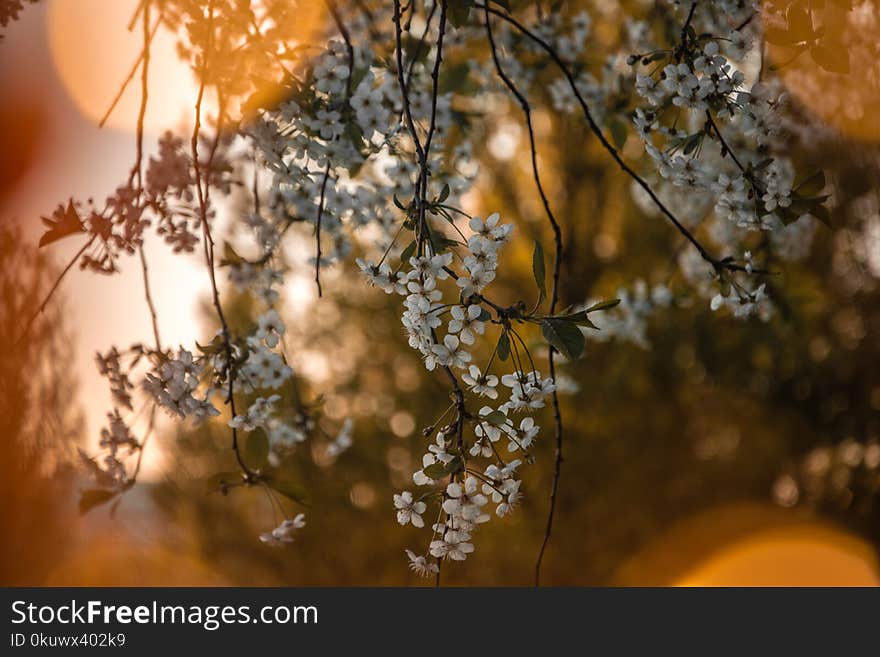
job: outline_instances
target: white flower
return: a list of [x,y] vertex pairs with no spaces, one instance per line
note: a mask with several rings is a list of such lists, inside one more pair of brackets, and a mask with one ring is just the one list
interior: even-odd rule
[[445,269],[451,264],[453,257],[451,253],[446,253],[432,256],[410,257],[410,264],[412,268],[408,273],[408,278],[412,280],[416,280],[424,278],[436,278],[442,280],[448,278],[448,274]]
[[372,284],[379,287],[389,294],[395,291],[395,288],[392,271],[387,263],[383,263],[378,266],[359,258],[356,261],[358,266],[367,277]]
[[285,332],[286,328],[275,309],[270,309],[258,319],[258,329],[256,333],[257,338],[264,341],[269,348],[275,347],[278,343],[280,338]]
[[292,543],[294,540],[294,532],[299,529],[305,526],[305,515],[302,512],[292,519],[286,519],[277,527],[270,532],[264,533],[259,536],[261,541],[271,545],[279,545],[287,543]]
[[480,293],[487,285],[493,281],[496,275],[494,271],[487,269],[482,266],[478,265],[469,271],[470,276],[460,276],[456,282],[459,287],[462,288],[462,294],[467,297]]
[[514,478],[517,468],[522,464],[518,459],[500,467],[494,463],[488,466],[485,472],[485,477],[493,483],[483,483],[483,492],[491,498],[493,502],[497,504],[496,513],[500,518],[507,515],[518,503],[521,498],[520,487],[522,482]]
[[490,374],[483,374],[477,365],[470,365],[467,372],[462,375],[462,379],[470,388],[475,393],[495,400],[499,396],[496,387],[498,384],[498,377]]
[[315,117],[306,119],[306,123],[311,129],[319,134],[322,139],[329,140],[335,139],[343,133],[345,124],[341,120],[340,112],[333,110],[318,109],[315,114]]
[[477,217],[472,217],[469,222],[469,226],[474,233],[485,239],[492,241],[503,242],[507,240],[513,229],[513,226],[509,224],[499,224],[499,215],[497,212],[488,216],[485,221]]
[[346,418],[339,432],[334,440],[327,446],[327,453],[333,456],[337,456],[347,450],[352,444],[353,420],[350,418]]
[[520,448],[524,450],[528,449],[531,445],[535,437],[540,432],[540,427],[536,426],[532,417],[525,417],[521,422],[515,438],[511,437],[508,446],[508,451],[513,452]]
[[414,526],[419,528],[424,527],[424,522],[421,515],[426,509],[426,504],[421,501],[413,501],[413,495],[410,491],[405,491],[400,494],[394,494],[393,498],[394,504],[397,510],[397,519],[400,525],[405,525],[411,522]]
[[253,431],[255,428],[265,426],[273,409],[274,404],[281,399],[280,395],[272,395],[267,398],[258,397],[249,408],[246,415],[238,415],[231,419],[228,424],[231,428],[240,429],[247,431]]
[[[510,429],[506,419],[496,424],[496,420],[489,421],[484,419],[496,411],[488,406],[484,406],[479,411],[479,415],[482,420],[475,429],[475,433],[480,437],[485,436],[492,442],[499,440],[502,431],[506,432]],[[507,414],[507,410],[504,406],[498,409],[505,417]]]
[[250,354],[243,368],[246,375],[260,387],[278,389],[292,374],[291,368],[285,364],[281,356],[261,346]]
[[457,482],[447,484],[446,494],[448,498],[444,500],[442,507],[445,512],[454,518],[462,520],[468,523],[481,523],[486,521],[490,518],[482,512],[481,507],[488,503],[488,499],[479,491],[479,481],[474,476],[468,476],[465,480],[463,485]]
[[201,363],[197,363],[189,351],[181,349],[176,359],[172,358],[167,359],[153,371],[146,374],[143,385],[147,392],[152,395],[161,406],[182,418],[193,417],[198,421],[221,414],[208,400],[207,394],[204,399],[197,399],[193,394],[199,388],[199,378],[203,368]]
[[406,548],[405,552],[409,560],[409,566],[415,573],[421,577],[427,577],[431,574],[436,574],[439,570],[438,566],[432,563],[428,563],[426,556],[417,555],[412,551]]
[[648,100],[652,105],[657,106],[662,104],[667,95],[667,91],[665,87],[657,83],[652,76],[637,75],[635,87],[637,93]]
[[458,561],[462,561],[466,559],[467,555],[473,552],[474,548],[472,544],[468,542],[470,539],[470,534],[466,532],[457,530],[447,530],[442,539],[432,541],[429,548],[431,555],[440,558],[447,558]]
[[433,345],[432,350],[438,363],[448,367],[465,368],[471,359],[471,354],[461,349],[459,338],[453,335],[446,335],[442,344],[437,344]]
[[502,486],[502,491],[506,497],[496,506],[496,513],[499,517],[503,517],[512,511],[518,504],[522,497],[519,491],[522,480],[507,480]]
[[461,306],[452,306],[451,313],[453,319],[449,322],[448,329],[450,333],[458,333],[462,343],[470,345],[474,344],[475,340],[475,334],[483,334],[485,330],[485,323],[479,320],[482,314],[482,307],[476,304],[468,306],[465,311]]

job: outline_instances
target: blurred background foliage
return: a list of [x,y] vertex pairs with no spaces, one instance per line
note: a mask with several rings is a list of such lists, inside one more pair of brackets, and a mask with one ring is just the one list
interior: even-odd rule
[[[718,533],[722,542],[736,534],[715,510],[744,504],[738,527],[777,526],[820,518],[880,545],[879,470],[848,454],[854,444],[868,446],[880,439],[880,228],[877,145],[835,134],[804,146],[793,142],[794,158],[824,166],[835,189],[831,228],[819,227],[810,257],[796,264],[777,263],[771,283],[780,311],[768,322],[736,320],[710,311],[704,301],[678,303],[648,320],[649,349],[625,342],[588,343],[584,358],[561,369],[580,389],[561,398],[567,441],[554,533],[545,562],[545,582],[554,584],[671,583],[673,572],[621,579],[627,561],[688,518],[703,517],[700,529],[678,540],[676,568],[685,569],[712,548],[706,537]],[[308,509],[284,500],[288,513],[305,510],[308,524],[294,544],[279,550],[262,544],[256,536],[279,521],[265,490],[235,488],[223,495],[210,476],[235,469],[224,421],[198,428],[172,427],[161,437],[166,467],[160,480],[139,483],[117,504],[76,519],[75,490],[80,487],[67,466],[44,471],[43,451],[75,442],[71,391],[75,386],[65,369],[63,305],[54,306],[40,321],[57,327],[0,360],[5,450],[0,473],[3,498],[1,579],[5,583],[311,585],[421,583],[406,567],[403,548],[423,549],[424,533],[396,525],[391,493],[412,488],[411,475],[429,439],[421,434],[448,405],[444,378],[426,372],[400,331],[398,299],[367,286],[350,268],[328,273],[322,300],[285,310],[299,396],[321,399],[320,427],[331,438],[345,417],[355,418],[354,445],[337,458],[326,455],[326,438],[303,444],[285,466],[308,493]],[[638,279],[686,294],[686,283],[675,273],[681,238],[659,218],[644,215],[631,199],[629,181],[613,166],[581,120],[537,109],[535,116],[542,174],[565,237],[561,305],[612,297]],[[531,240],[552,241],[531,178],[520,112],[514,104],[493,102],[477,156],[483,169],[471,210],[482,215],[495,211],[518,226],[492,297],[502,303],[532,298]],[[546,519],[553,455],[551,418],[545,413],[534,466],[524,469],[525,501],[514,515],[480,529],[475,554],[464,563],[443,566],[443,584],[529,584]],[[10,232],[2,234],[4,326],[24,313],[8,293],[26,267],[41,281],[44,263],[11,264],[30,255]],[[598,52],[610,52],[619,30],[598,20],[595,30]],[[252,322],[252,308],[234,295],[226,301],[233,324]],[[36,360],[49,364],[42,384],[31,384]],[[491,148],[496,133],[504,133],[516,149]],[[24,426],[30,408],[50,427]],[[232,206],[251,202],[243,192]],[[13,344],[6,331],[0,344]]]

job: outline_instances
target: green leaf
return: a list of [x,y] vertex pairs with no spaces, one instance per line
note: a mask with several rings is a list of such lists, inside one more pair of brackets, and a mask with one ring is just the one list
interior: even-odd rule
[[79,510],[80,514],[84,514],[96,507],[106,503],[118,495],[119,491],[104,489],[87,489],[82,491],[79,501]]
[[436,231],[432,231],[429,236],[434,252],[438,254],[446,251],[451,247],[458,246],[458,242],[443,235]]
[[583,312],[587,313],[606,310],[616,307],[620,303],[620,299],[612,299],[598,302],[585,309]]
[[223,250],[223,256],[220,261],[219,266],[237,265],[245,262],[245,259],[237,253],[232,245],[228,241],[224,241]]
[[216,335],[208,345],[202,345],[196,342],[196,346],[202,354],[210,356],[211,355],[215,355],[225,350],[225,343],[220,335]]
[[508,360],[510,353],[510,341],[506,329],[500,336],[497,346],[497,357],[503,362]]
[[448,184],[444,184],[444,185],[438,197],[437,198],[437,202],[440,203],[444,202],[449,196],[450,192],[450,188]]
[[457,28],[462,26],[468,21],[470,9],[474,6],[474,0],[448,0],[447,5],[447,13],[450,23]]
[[809,214],[827,226],[831,228],[831,216],[828,208],[820,204],[818,204],[810,209]]
[[452,460],[447,463],[444,469],[446,474],[454,475],[465,470],[464,463],[460,456],[456,455]]
[[494,425],[499,426],[506,424],[508,419],[506,415],[500,411],[496,410],[484,415],[480,416],[480,419]]
[[269,443],[267,435],[261,430],[255,430],[249,434],[245,448],[244,458],[249,467],[257,469],[263,469],[268,465]]
[[537,285],[540,295],[538,305],[546,299],[546,286],[545,282],[546,276],[544,256],[542,245],[538,240],[535,240],[532,262],[532,267],[533,275]]
[[823,190],[826,184],[825,172],[821,170],[806,179],[795,187],[795,191],[801,196],[805,197],[814,196]]
[[425,475],[431,479],[440,479],[448,474],[445,465],[439,462],[436,462],[422,469]]
[[79,233],[85,232],[85,228],[71,200],[66,207],[59,205],[53,213],[51,218],[43,217],[41,219],[48,229],[42,236],[39,241],[39,247],[45,246],[68,236]]
[[670,54],[666,51],[658,51],[648,55],[642,59],[642,64],[647,65],[660,60],[666,59]]
[[242,112],[247,115],[253,114],[260,110],[272,110],[276,109],[285,101],[292,97],[294,90],[282,84],[260,77],[256,76],[251,78],[251,82],[254,90],[242,105]]
[[280,493],[289,499],[304,506],[310,506],[308,495],[305,489],[299,482],[295,481],[289,477],[276,473],[268,476],[265,479],[267,485],[274,490]]
[[541,322],[542,333],[546,341],[570,361],[577,359],[583,353],[585,342],[584,335],[575,323],[557,318],[546,318]]
[[413,255],[416,249],[417,245],[415,239],[401,252],[400,257],[401,262],[408,262]]
[[812,208],[809,213],[822,223],[831,228],[831,216],[828,208],[820,204],[818,204]]
[[609,127],[613,143],[617,149],[622,149],[627,139],[627,127],[623,122],[615,118],[610,122]]
[[694,151],[699,145],[702,141],[703,137],[705,133],[700,132],[691,135],[684,141],[684,145],[683,150],[684,155],[688,155]]
[[553,316],[552,318],[574,323],[578,325],[598,330],[598,328],[589,318],[586,311],[579,311],[579,312],[566,315],[561,315]]

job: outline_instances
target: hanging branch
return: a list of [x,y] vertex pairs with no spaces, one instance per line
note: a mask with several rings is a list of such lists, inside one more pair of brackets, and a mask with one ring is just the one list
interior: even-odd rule
[[[551,316],[555,311],[558,300],[559,284],[563,252],[563,241],[560,226],[552,211],[539,174],[536,143],[529,102],[505,72],[499,58],[492,30],[490,15],[487,8],[485,15],[485,26],[490,49],[496,72],[522,109],[529,139],[530,156],[533,178],[554,235],[555,254],[549,312]],[[539,585],[541,568],[544,554],[551,535],[563,458],[563,422],[557,393],[554,389],[552,396],[555,436],[554,465],[546,527],[535,565],[535,586]],[[556,382],[555,358],[556,348],[549,344],[548,353],[548,366],[551,379]]]
[[162,21],[162,17],[160,15],[156,20],[149,34],[149,38],[142,49],[132,66],[126,78],[120,87],[110,105],[100,120],[98,126],[103,127],[118,104],[129,84],[130,84],[139,68],[142,68],[142,63],[145,56],[148,56],[147,51],[155,36]]
[[[430,122],[424,146],[420,142],[412,116],[407,82],[404,77],[404,70],[402,54],[402,34],[400,1],[394,0],[395,48],[398,80],[403,101],[403,111],[407,127],[415,145],[419,161],[419,172],[416,184],[416,211],[418,215],[418,252],[421,256],[426,235],[423,229],[426,224],[425,212],[427,207],[427,186],[429,174],[428,156],[436,125],[436,116],[439,86],[439,73],[442,61],[442,50],[447,18],[447,0],[441,0],[441,10],[439,20],[436,57],[432,71],[432,82]],[[456,443],[460,456],[464,458],[464,440],[463,433],[466,414],[464,399],[464,392],[456,376],[448,365],[441,365],[450,382],[455,400],[457,415],[455,422]],[[438,557],[435,586],[440,587],[440,560]],[[433,328],[431,332],[434,342],[439,342]]]
[[322,298],[322,288],[320,280],[320,268],[322,255],[321,240],[321,233],[322,217],[324,212],[326,188],[329,180],[331,165],[328,160],[323,176],[320,192],[320,197],[316,222],[315,238],[316,244],[315,281],[317,286],[318,298]]
[[730,258],[718,258],[712,255],[681,222],[658,197],[647,182],[632,169],[622,158],[619,152],[607,139],[596,122],[587,103],[577,86],[576,80],[569,68],[552,46],[510,15],[483,4],[474,5],[502,19],[545,51],[564,76],[581,108],[590,129],[621,170],[637,183],[648,195],[658,209],[697,250],[702,258],[713,267],[717,275],[721,276],[724,271],[746,271],[746,268],[733,262]]
[[[235,373],[234,352],[231,341],[230,330],[223,311],[216,279],[214,261],[214,243],[208,219],[208,188],[210,171],[206,172],[205,189],[203,189],[198,147],[201,125],[201,113],[208,70],[208,59],[209,51],[213,44],[214,24],[214,1],[210,0],[208,10],[208,22],[209,40],[203,52],[200,84],[195,107],[195,120],[190,144],[197,192],[199,217],[203,234],[203,246],[212,293],[212,300],[221,328],[221,332],[226,360],[226,372],[228,383],[227,395],[232,417],[236,416],[235,396]],[[237,429],[231,426],[232,436],[232,449],[247,484],[257,480],[256,473],[250,470],[244,461],[240,448]],[[220,125],[218,120],[218,133],[214,148],[219,140]]]
[[[352,79],[355,63],[353,46],[349,30],[343,21],[334,0],[325,0],[326,5],[346,45],[349,72],[346,81],[345,106],[349,102],[352,90]],[[321,239],[321,228],[324,211],[326,189],[330,175],[331,163],[329,158],[324,172],[320,190],[320,196],[315,228],[316,249],[315,280],[319,298],[322,298],[322,286],[320,280],[320,271],[322,254]]]

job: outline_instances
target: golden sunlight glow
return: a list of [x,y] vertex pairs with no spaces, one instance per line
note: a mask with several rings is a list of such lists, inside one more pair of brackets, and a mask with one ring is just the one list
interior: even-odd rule
[[677,582],[681,586],[880,586],[876,557],[867,544],[843,532],[817,526],[807,526],[799,528],[789,528],[761,533],[734,543],[706,560]]
[[614,584],[636,586],[880,586],[880,567],[875,550],[864,540],[839,528],[806,515],[764,504],[735,504],[707,510],[677,524],[639,552],[622,566],[615,579]]
[[[768,67],[777,71],[788,91],[822,121],[848,137],[864,141],[880,142],[880,121],[876,120],[880,107],[880,83],[877,76],[876,44],[880,38],[880,7],[870,1],[850,8],[842,3],[824,3],[808,10],[790,10],[787,22],[772,25],[766,33]],[[799,14],[800,20],[790,14]]]
[[[85,118],[97,124],[106,112],[139,56],[142,46],[142,28],[139,20],[130,33],[126,28],[138,4],[137,0],[49,0],[46,29],[56,71],[66,90]],[[159,29],[152,43],[149,82],[149,102],[144,126],[148,132],[156,133],[190,119],[197,86],[187,63],[180,60],[175,51],[176,36],[163,29]],[[134,77],[105,125],[119,130],[134,131],[140,104],[140,71]]]

